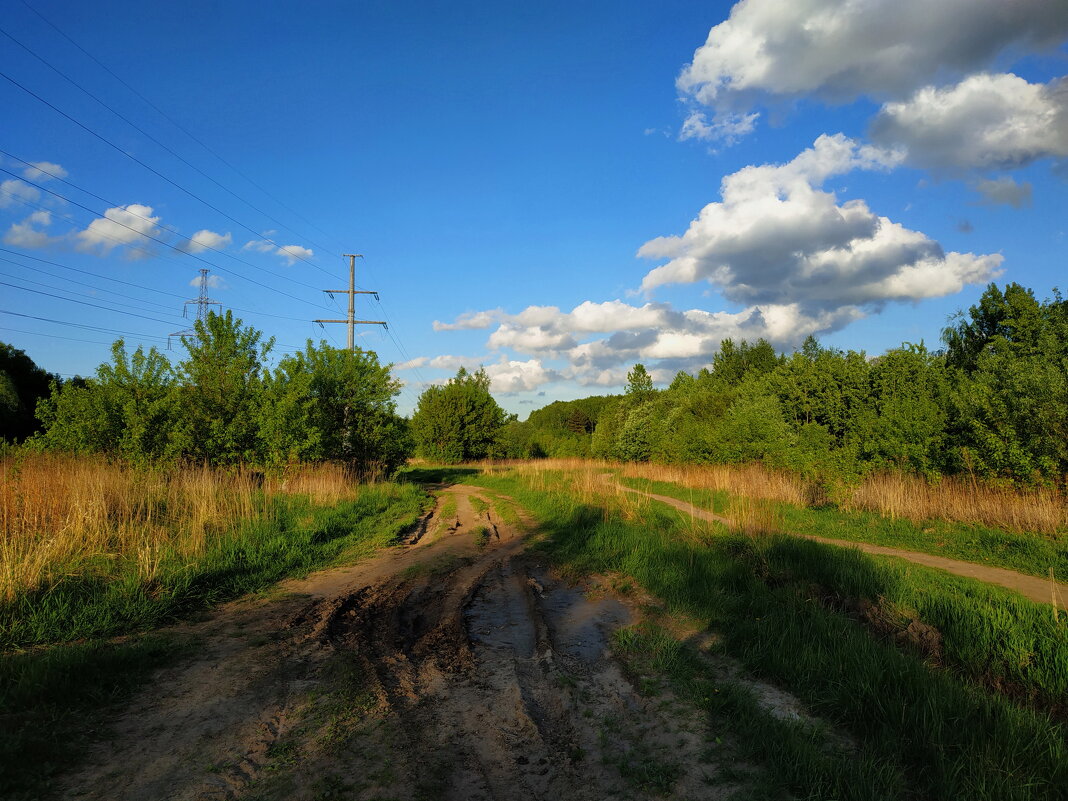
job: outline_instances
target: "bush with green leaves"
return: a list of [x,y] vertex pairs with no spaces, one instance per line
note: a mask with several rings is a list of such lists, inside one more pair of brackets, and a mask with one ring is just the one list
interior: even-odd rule
[[[1003,289],[991,284],[976,305],[958,316],[942,335],[947,349],[933,352],[921,344],[906,343],[879,356],[823,347],[811,336],[796,352],[779,356],[769,343],[723,340],[710,365],[693,375],[680,371],[665,390],[657,390],[644,365],[634,365],[624,396],[554,403],[509,429],[515,456],[579,456],[639,461],[718,463],[756,460],[814,477],[852,478],[870,470],[890,469],[927,475],[974,473],[986,479],[1021,484],[1062,484],[1068,471],[1068,303],[1055,290],[1052,299],[1040,302],[1031,291],[1012,283]],[[597,400],[596,415],[581,405]]]
[[412,448],[406,422],[396,414],[394,398],[401,386],[373,352],[342,350],[309,341],[303,351],[283,357],[274,371],[267,368],[273,340],[264,341],[260,332],[227,313],[196,322],[193,335],[181,339],[187,355],[175,364],[154,348],[128,353],[122,339],[113,344],[111,362],[100,365],[94,377],[79,382],[53,383],[52,393],[39,402],[37,412],[45,430],[32,441],[36,447],[82,453],[104,453],[136,462],[193,461],[216,465],[246,463],[278,468],[299,461],[342,461],[363,473],[386,474],[407,459]]
[[490,392],[490,379],[483,368],[472,373],[461,367],[455,376],[445,384],[428,386],[420,396],[411,421],[412,431],[419,454],[429,460],[449,464],[507,454],[502,453],[501,438],[505,426],[512,419],[497,403]]

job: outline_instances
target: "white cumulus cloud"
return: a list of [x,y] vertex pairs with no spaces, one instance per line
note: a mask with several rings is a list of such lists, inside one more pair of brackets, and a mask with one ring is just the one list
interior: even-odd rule
[[287,266],[291,266],[298,261],[305,261],[311,259],[314,255],[313,250],[297,245],[288,245],[276,246],[273,242],[266,240],[252,240],[245,243],[242,249],[263,253],[273,253],[286,262]]
[[[158,237],[160,216],[153,216],[153,207],[141,204],[129,204],[125,206],[109,208],[103,216],[92,221],[87,228],[77,233],[78,248],[88,252],[97,251],[105,255],[111,252],[115,247],[123,245],[146,245],[149,237]],[[129,258],[138,258],[144,254],[132,252]]]
[[63,179],[67,177],[69,172],[60,165],[56,163],[45,161],[39,161],[37,162],[31,162],[30,165],[23,170],[23,174],[26,179],[37,182],[42,182],[54,179]]
[[34,212],[21,222],[12,224],[5,233],[3,241],[7,245],[29,249],[42,249],[56,242],[61,237],[51,237],[42,229],[47,227],[52,223],[51,212],[42,210]]
[[276,245],[270,241],[264,240],[252,240],[247,242],[246,242],[242,249],[256,252],[269,253],[276,249]]
[[1015,75],[979,73],[948,87],[925,86],[905,100],[885,104],[872,123],[871,136],[876,143],[906,149],[909,163],[936,170],[1003,169],[1016,168],[1046,157],[1068,155],[1068,84],[1059,80],[1048,85],[1031,83]]
[[232,243],[231,233],[221,234],[206,229],[202,229],[193,234],[180,248],[186,252],[199,253],[208,250],[223,250]]
[[722,179],[721,200],[706,205],[682,236],[659,237],[644,244],[638,256],[669,261],[646,274],[641,287],[647,291],[666,284],[706,281],[717,287],[726,299],[743,304],[785,306],[797,302],[810,311],[834,310],[844,306],[872,305],[944,295],[993,276],[1002,260],[1000,255],[946,254],[936,241],[873,213],[862,199],[839,203],[834,193],[818,188],[827,178],[853,170],[886,168],[901,161],[899,152],[864,146],[840,135],[819,137],[812,147],[784,165],[749,166]]
[[0,209],[12,206],[38,202],[41,198],[40,190],[16,178],[0,181]]
[[931,82],[934,76],[961,76],[984,68],[1005,50],[1032,51],[1055,47],[1068,35],[1068,4],[1045,0],[831,0],[743,0],[734,6],[727,20],[712,28],[706,40],[676,81],[684,95],[723,112],[738,113],[763,96],[792,98],[815,94],[836,102],[847,102],[866,95],[882,99],[901,97]]
[[314,254],[312,250],[298,245],[284,245],[277,248],[276,253],[287,262],[290,266],[299,260],[309,260]]

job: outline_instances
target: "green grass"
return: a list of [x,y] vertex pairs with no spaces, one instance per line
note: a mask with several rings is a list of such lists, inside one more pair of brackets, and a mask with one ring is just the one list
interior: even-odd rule
[[118,644],[99,642],[58,646],[45,650],[0,657],[0,718],[3,722],[3,732],[0,736],[0,784],[8,801],[36,801],[52,791],[54,780],[61,770],[82,758],[88,741],[108,735],[108,707],[127,696],[145,681],[155,668],[171,663],[193,645],[156,636],[149,636]]
[[[1051,567],[1060,581],[1068,581],[1068,538],[1018,533],[981,526],[936,520],[919,523],[901,518],[892,519],[872,513],[831,508],[798,507],[790,504],[769,502],[781,520],[786,532],[900,548],[1012,570],[1047,579]],[[658,482],[637,478],[620,478],[620,482],[626,486],[674,498],[728,517],[730,513],[731,495],[725,491],[690,489],[667,482]]]
[[484,526],[480,526],[473,529],[472,534],[476,546],[480,549],[484,548],[489,542],[491,537],[490,530]]
[[456,520],[457,512],[458,503],[456,495],[452,494],[446,494],[442,503],[440,517],[444,521]]
[[426,496],[412,484],[381,484],[364,487],[356,498],[330,507],[315,506],[305,497],[276,498],[273,514],[218,536],[204,555],[192,560],[173,553],[164,555],[158,575],[148,582],[138,574],[136,562],[119,560],[82,566],[48,588],[25,594],[0,605],[0,649],[115,635],[150,629],[246,593],[258,591],[282,579],[345,560],[357,559],[392,541],[406,527],[415,523]]
[[473,510],[476,515],[481,515],[486,513],[490,509],[490,504],[483,499],[475,495],[469,495],[468,499]]
[[[1065,699],[1068,679],[1068,639],[1064,623],[1055,623],[1049,610],[998,588],[889,559],[874,559],[859,552],[783,536],[756,538],[725,534],[696,541],[691,519],[659,503],[632,512],[630,520],[577,498],[563,479],[552,492],[535,491],[513,476],[492,475],[471,482],[511,495],[533,512],[546,536],[539,547],[566,569],[579,573],[619,571],[664,601],[670,611],[694,617],[719,634],[720,647],[752,672],[792,691],[820,718],[850,734],[859,745],[857,754],[838,753],[826,733],[756,713],[745,691],[728,687],[711,695],[728,698],[726,721],[748,755],[767,765],[782,789],[796,798],[886,799],[925,797],[944,799],[1055,799],[1068,784],[1068,743],[1064,726],[1041,711],[1043,704]],[[896,642],[892,630],[914,618],[941,631],[943,652],[937,661]],[[864,623],[853,611],[861,598],[880,610],[883,629]],[[997,686],[1010,692],[1011,699],[991,690]]]
[[[125,643],[110,643],[97,638],[146,630],[240,595],[265,589],[281,579],[340,562],[354,560],[394,541],[399,533],[419,519],[427,496],[413,484],[366,486],[355,499],[329,507],[317,507],[301,496],[278,500],[274,515],[220,536],[209,552],[193,562],[173,555],[164,560],[160,574],[150,585],[138,579],[134,563],[112,562],[108,570],[72,575],[45,591],[25,595],[0,608],[0,641],[8,652],[0,655],[0,716],[5,728],[0,740],[0,786],[5,788],[4,799],[35,799],[47,792],[55,774],[81,756],[86,741],[106,735],[107,706],[133,691],[149,677],[153,669],[173,661],[184,646],[157,636],[133,637]],[[37,646],[26,652],[11,652],[12,647]],[[278,763],[287,756],[281,752],[272,756]],[[89,642],[67,644],[82,637]]]

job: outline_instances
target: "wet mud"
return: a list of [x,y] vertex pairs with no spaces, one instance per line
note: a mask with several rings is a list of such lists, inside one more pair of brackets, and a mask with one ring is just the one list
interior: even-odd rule
[[611,653],[613,631],[635,620],[633,605],[596,579],[577,585],[564,580],[527,548],[533,533],[504,522],[494,509],[497,500],[470,486],[445,489],[437,507],[401,545],[366,563],[288,583],[280,599],[225,606],[213,620],[188,628],[205,644],[199,656],[165,672],[117,718],[115,739],[97,746],[87,766],[66,781],[65,796],[90,799],[553,799],[721,798],[739,788],[720,777],[729,758],[703,716],[666,693],[640,694]]

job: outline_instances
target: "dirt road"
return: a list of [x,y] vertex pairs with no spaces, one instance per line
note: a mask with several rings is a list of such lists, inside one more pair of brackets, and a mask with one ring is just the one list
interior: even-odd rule
[[[788,532],[795,536],[842,547],[854,547],[866,553],[897,557],[915,563],[1011,589],[1040,604],[1056,605],[1063,610],[1068,610],[1068,584],[1048,580],[1006,569],[946,558],[935,555],[860,542],[846,541]],[[731,526],[730,520],[704,509],[671,497],[643,491],[618,484],[611,475],[605,475],[605,482],[614,489],[647,497],[666,504],[696,518]]]
[[273,597],[229,604],[207,621],[179,628],[198,642],[196,656],[155,676],[153,683],[118,715],[114,739],[96,746],[85,767],[65,781],[64,796],[85,799],[489,799],[721,798],[739,787],[715,778],[727,757],[699,715],[662,694],[649,699],[637,693],[609,651],[611,631],[633,619],[636,612],[596,581],[578,587],[566,583],[526,550],[531,535],[503,520],[523,516],[507,499],[490,498],[474,487],[454,486],[443,491],[436,510],[404,544],[361,564],[285,583]]

